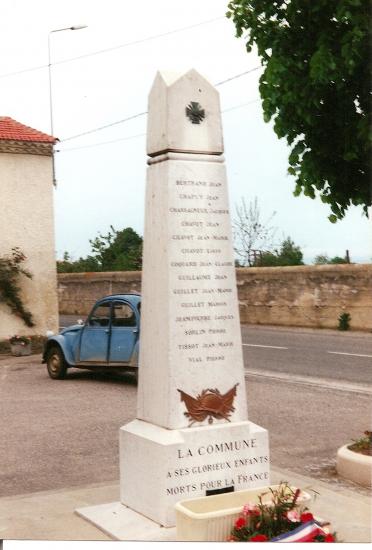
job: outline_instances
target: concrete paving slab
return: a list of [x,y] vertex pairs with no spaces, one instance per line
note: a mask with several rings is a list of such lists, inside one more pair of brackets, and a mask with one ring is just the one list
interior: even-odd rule
[[[310,507],[315,516],[331,523],[331,531],[336,532],[340,542],[357,543],[371,542],[371,499],[349,491],[338,492],[331,489],[324,483],[314,479],[281,470],[272,469],[271,476],[272,485],[286,480],[292,485],[300,487],[307,490],[314,495]],[[77,513],[114,539],[124,541],[176,541],[176,528],[164,528],[152,521],[137,513],[118,502],[78,509]]]
[[75,512],[110,536],[112,539],[122,541],[176,541],[176,528],[167,528],[163,527],[146,517],[132,510],[119,502],[112,503],[78,509]]
[[289,481],[291,485],[297,486],[309,492],[314,491],[317,493],[311,504],[311,511],[317,516],[323,519],[331,522],[332,531],[336,531],[339,542],[358,543],[368,543],[372,541],[372,532],[371,528],[372,514],[372,503],[371,496],[365,496],[353,491],[342,488],[336,488],[314,478],[307,477],[284,470],[278,470],[272,467],[271,472],[271,480],[272,484],[280,483],[280,481]]
[[[119,503],[119,483],[96,484],[78,488],[55,491],[50,491],[0,498],[0,539],[12,540],[88,541],[92,540],[157,541],[176,540],[176,530],[161,528],[150,520],[128,509]],[[285,481],[309,491],[313,490],[320,494],[311,502],[311,510],[319,517],[332,523],[332,530],[336,531],[340,541],[355,543],[368,543],[372,542],[371,525],[371,497],[341,487],[336,488],[318,480],[281,469],[271,468],[271,483],[275,484]],[[95,513],[95,522],[92,516],[88,521],[81,516],[84,509]],[[124,512],[124,533],[116,530],[122,518],[118,511]],[[97,512],[102,518],[97,520]],[[79,516],[74,510],[79,510]],[[102,527],[103,519],[106,525]],[[96,526],[101,523],[100,529]]]
[[48,491],[2,498],[0,500],[0,538],[7,540],[90,540],[112,540],[107,535],[73,513],[75,508],[116,500],[119,498],[119,485],[115,484],[97,484],[75,489],[54,491]]

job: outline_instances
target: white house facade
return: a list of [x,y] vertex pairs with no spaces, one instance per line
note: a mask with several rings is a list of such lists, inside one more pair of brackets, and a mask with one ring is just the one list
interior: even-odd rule
[[14,314],[2,298],[0,289],[0,340],[4,340],[13,335],[45,335],[46,330],[58,330],[58,309],[53,206],[53,146],[57,139],[53,137],[28,127],[8,117],[0,117],[0,257],[9,256],[14,247],[18,247],[26,257],[23,267],[33,274],[31,279],[21,275],[19,279],[22,292],[22,300],[26,309],[31,312],[34,323],[32,328],[27,327],[22,319]]

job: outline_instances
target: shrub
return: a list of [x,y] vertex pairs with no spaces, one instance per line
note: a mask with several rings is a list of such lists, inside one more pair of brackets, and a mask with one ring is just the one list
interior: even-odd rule
[[345,313],[340,314],[339,318],[338,319],[338,329],[344,331],[348,330],[350,329],[350,325],[351,317],[349,313],[343,312]]

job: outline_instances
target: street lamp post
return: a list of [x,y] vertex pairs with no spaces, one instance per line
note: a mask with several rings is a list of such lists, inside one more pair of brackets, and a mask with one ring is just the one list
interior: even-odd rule
[[[87,27],[87,25],[74,25],[74,26],[55,29],[50,31],[48,35],[48,64],[49,86],[49,97],[50,119],[50,133],[53,137],[54,130],[53,119],[53,110],[52,89],[51,54],[51,34],[54,33],[69,30],[73,31],[83,29]],[[52,158],[53,180],[53,185],[56,186],[55,169],[54,152],[53,150]]]

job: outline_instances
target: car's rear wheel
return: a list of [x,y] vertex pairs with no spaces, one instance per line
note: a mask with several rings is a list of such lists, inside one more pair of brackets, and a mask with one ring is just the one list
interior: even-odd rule
[[66,373],[67,369],[67,364],[64,357],[62,350],[57,346],[52,346],[47,353],[47,358],[46,363],[49,376],[53,379],[61,379],[65,378]]

